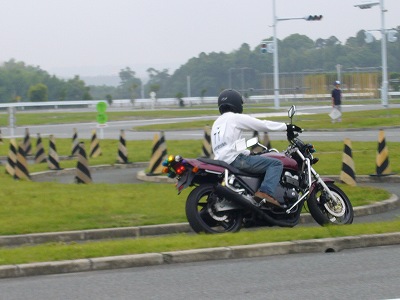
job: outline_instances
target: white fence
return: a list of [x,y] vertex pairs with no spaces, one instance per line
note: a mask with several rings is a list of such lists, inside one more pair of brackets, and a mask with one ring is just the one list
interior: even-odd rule
[[[46,107],[56,109],[60,107],[65,107],[96,108],[97,103],[102,102],[108,102],[104,100],[94,100],[90,101],[79,100],[75,101],[61,101],[39,102],[34,102],[0,103],[0,110],[4,110],[10,108],[18,108],[19,110],[43,108]],[[180,100],[176,98],[167,98],[151,99],[137,99],[133,100],[127,99],[120,99],[112,100],[110,108],[126,107],[148,109],[159,107],[174,106],[176,107],[180,105]],[[279,97],[281,101],[288,100],[331,100],[331,94],[281,94]],[[184,105],[190,107],[194,105],[198,105],[213,104],[217,103],[217,96],[213,97],[183,97],[182,100]],[[251,96],[246,100],[250,103],[257,103],[274,100],[274,95],[262,95],[260,96]],[[368,92],[366,93],[345,93],[344,95],[346,99],[355,98],[369,98],[373,97],[373,92]],[[388,93],[389,97],[396,97],[400,96],[400,92],[392,91]]]

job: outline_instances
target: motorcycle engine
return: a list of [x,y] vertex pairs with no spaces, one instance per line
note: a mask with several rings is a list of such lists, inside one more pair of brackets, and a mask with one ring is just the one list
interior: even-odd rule
[[299,196],[297,191],[299,187],[299,177],[296,175],[294,175],[287,171],[282,176],[281,180],[280,185],[278,185],[276,192],[276,197],[279,202],[282,202],[282,204],[293,203],[297,200]]

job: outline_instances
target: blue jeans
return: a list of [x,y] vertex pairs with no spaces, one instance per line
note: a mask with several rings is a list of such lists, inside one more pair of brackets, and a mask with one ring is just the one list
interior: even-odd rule
[[274,197],[275,191],[280,179],[283,168],[283,165],[281,161],[277,159],[263,156],[255,155],[251,155],[247,156],[243,154],[241,154],[230,164],[236,168],[251,174],[265,174],[264,178],[262,182],[259,190],[270,195]]

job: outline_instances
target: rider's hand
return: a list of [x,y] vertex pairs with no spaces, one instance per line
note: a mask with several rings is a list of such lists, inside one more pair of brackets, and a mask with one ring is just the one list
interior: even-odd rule
[[303,129],[296,125],[292,124],[287,124],[287,132],[302,132],[303,130]]
[[301,132],[303,131],[302,128],[298,127],[297,125],[291,124],[287,124],[287,136],[288,140],[292,140],[293,139],[297,136],[294,132]]

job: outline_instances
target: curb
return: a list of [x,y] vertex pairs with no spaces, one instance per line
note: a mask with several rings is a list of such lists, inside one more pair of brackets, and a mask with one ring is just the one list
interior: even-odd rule
[[252,258],[276,255],[282,255],[304,253],[328,253],[357,248],[394,245],[400,244],[400,233],[393,233],[366,235],[344,237],[291,241],[293,242],[282,242],[258,244],[211,248],[195,249],[179,251],[130,255],[84,259],[62,261],[0,266],[0,278],[11,278],[31,276],[70,273],[116,269],[171,264],[178,263],[197,262],[215,260]]

